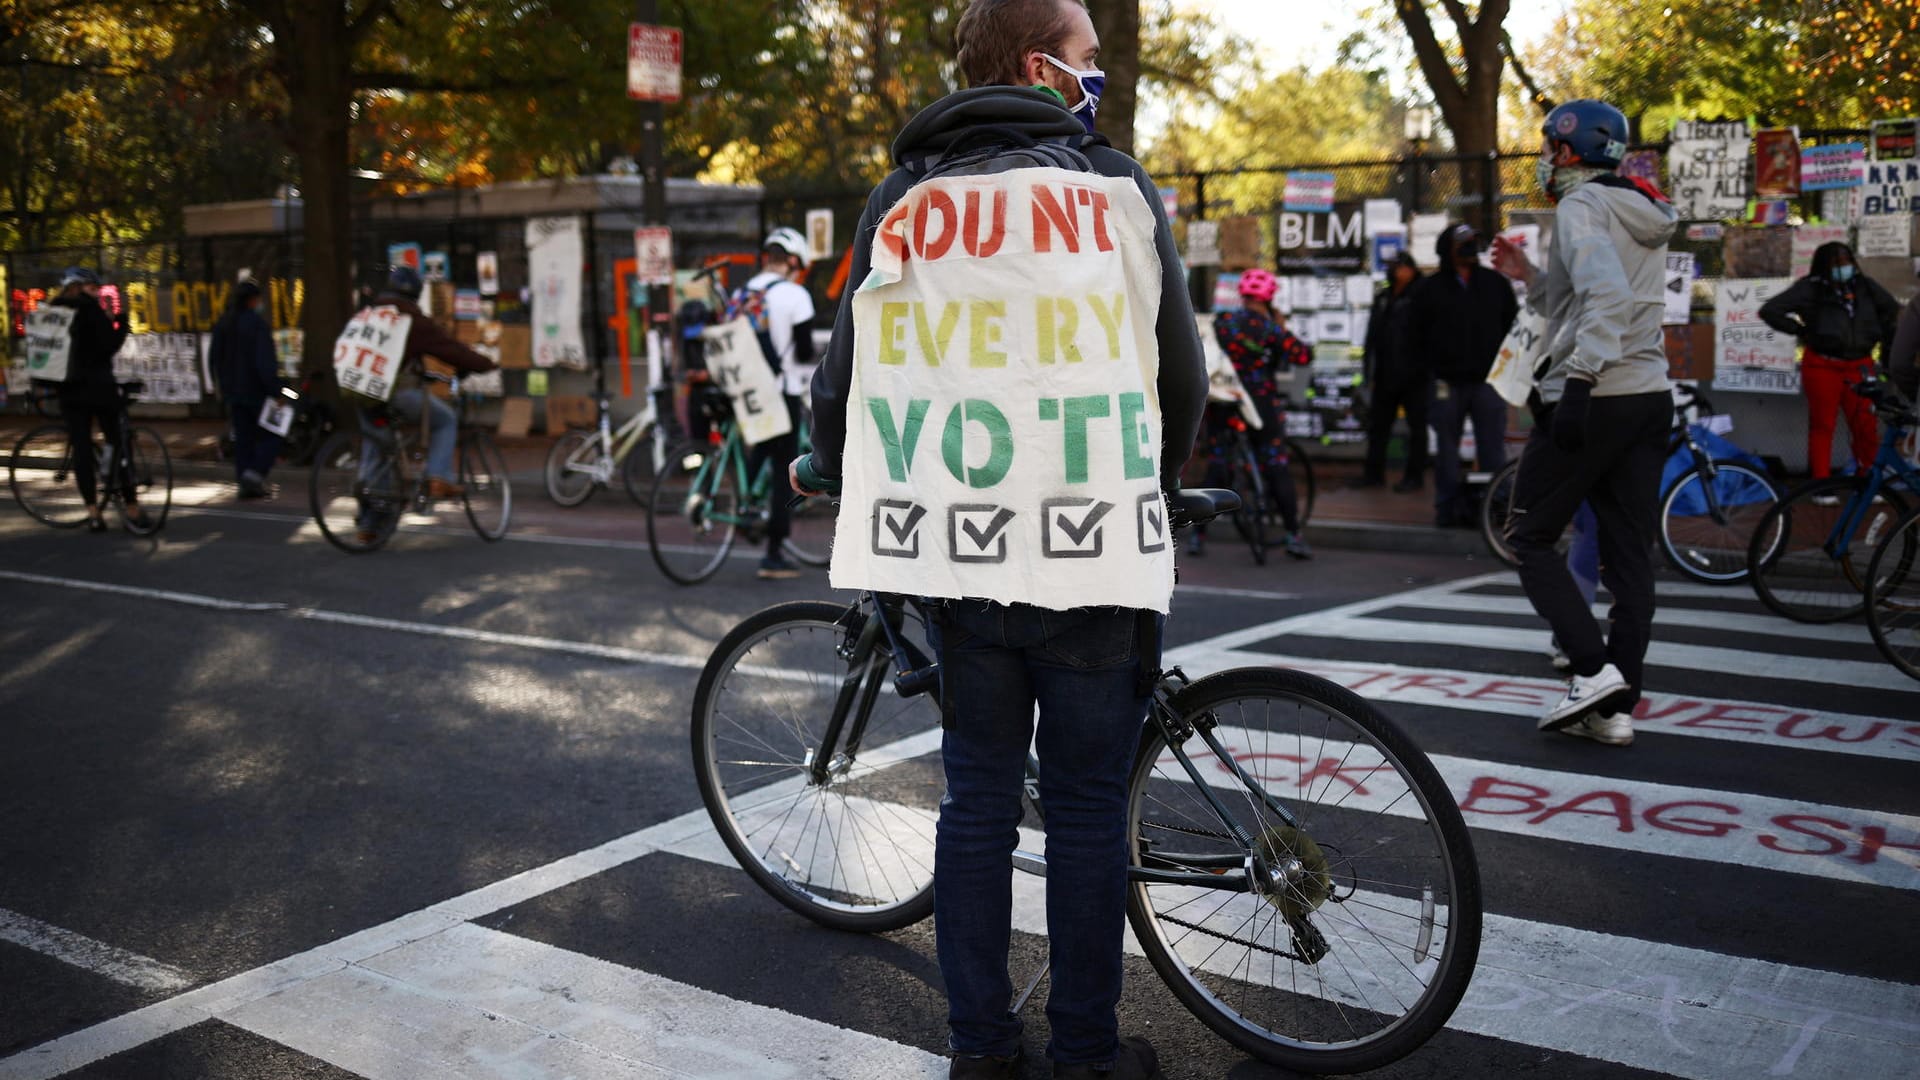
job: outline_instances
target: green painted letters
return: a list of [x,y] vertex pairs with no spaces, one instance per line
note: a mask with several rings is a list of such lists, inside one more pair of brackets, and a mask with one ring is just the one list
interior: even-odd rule
[[[950,410],[943,434],[942,447],[944,463],[953,477],[975,488],[990,488],[1001,482],[1011,467],[1014,447],[1010,425],[1001,410],[988,401],[977,399],[967,399]],[[965,460],[965,425],[970,422],[979,424],[987,430],[990,446],[987,462],[978,467],[968,467]]]
[[908,480],[912,458],[931,402],[925,399],[909,400],[904,428],[896,428],[890,403],[886,398],[870,397],[866,402],[876,426],[886,458],[889,476],[892,481],[902,483]]

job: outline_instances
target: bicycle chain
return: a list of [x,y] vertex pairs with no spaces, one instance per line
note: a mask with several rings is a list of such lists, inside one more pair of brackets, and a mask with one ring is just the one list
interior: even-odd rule
[[1191,827],[1155,822],[1143,822],[1143,826],[1156,829],[1185,834],[1232,841],[1234,838],[1230,834]]
[[1167,915],[1155,913],[1154,917],[1159,921],[1172,924],[1223,940],[1237,942],[1250,948],[1301,963],[1312,965],[1313,961],[1298,953],[1274,948],[1250,941],[1243,941],[1225,933]]

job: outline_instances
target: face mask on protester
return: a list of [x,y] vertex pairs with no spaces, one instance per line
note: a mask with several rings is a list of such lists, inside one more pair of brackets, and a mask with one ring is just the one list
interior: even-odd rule
[[1093,133],[1098,105],[1104,89],[1105,76],[1103,71],[1097,68],[1082,70],[1076,69],[1049,54],[1040,54],[1044,60],[1073,77],[1076,81],[1082,93],[1082,100],[1068,110],[1079,119],[1089,134]]
[[1542,157],[1536,159],[1536,180],[1540,190],[1550,198],[1558,200],[1554,184],[1556,168],[1549,159]]
[[1832,281],[1839,284],[1846,284],[1854,278],[1856,269],[1854,265],[1848,264],[1833,267],[1830,272]]

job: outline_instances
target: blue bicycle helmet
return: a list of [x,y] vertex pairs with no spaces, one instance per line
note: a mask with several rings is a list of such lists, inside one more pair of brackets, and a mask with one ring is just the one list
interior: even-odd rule
[[102,284],[99,275],[91,269],[78,266],[65,268],[62,274],[60,285],[63,289],[74,284],[97,286]]
[[1556,106],[1546,118],[1541,132],[1551,142],[1570,147],[1583,164],[1606,168],[1616,168],[1626,155],[1629,141],[1628,123],[1624,114],[1614,106],[1596,99],[1578,99]]
[[424,284],[423,279],[419,271],[410,265],[402,263],[394,266],[390,269],[385,287],[386,292],[412,299],[417,299],[423,290]]

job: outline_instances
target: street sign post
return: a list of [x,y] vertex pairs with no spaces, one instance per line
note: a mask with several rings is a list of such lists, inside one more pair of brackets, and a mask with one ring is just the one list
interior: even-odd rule
[[636,258],[636,277],[639,284],[646,286],[672,286],[674,266],[672,255],[671,228],[664,226],[642,226],[634,230]]
[[628,57],[628,96],[634,100],[673,103],[681,100],[682,58],[682,34],[679,28],[634,23],[630,25]]

